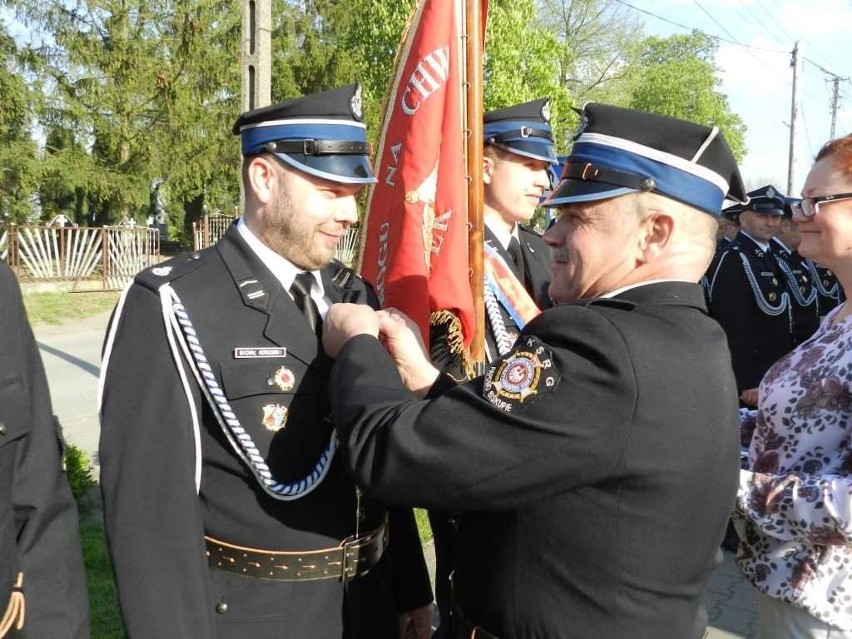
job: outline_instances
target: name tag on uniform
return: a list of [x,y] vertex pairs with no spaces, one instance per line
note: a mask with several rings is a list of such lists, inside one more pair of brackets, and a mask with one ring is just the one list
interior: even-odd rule
[[283,347],[239,347],[234,349],[234,359],[260,358],[282,358],[287,356],[287,350]]

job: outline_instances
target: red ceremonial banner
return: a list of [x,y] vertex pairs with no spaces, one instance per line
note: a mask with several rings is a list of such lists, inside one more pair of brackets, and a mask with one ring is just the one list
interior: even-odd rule
[[384,307],[397,307],[416,321],[427,344],[429,337],[429,317],[431,312],[449,310],[461,319],[465,345],[470,344],[474,323],[473,304],[469,281],[462,87],[462,52],[460,36],[461,4],[460,0],[422,0],[416,8],[400,51],[397,71],[389,96],[376,161],[377,184],[370,190],[362,235],[361,274],[375,287]]

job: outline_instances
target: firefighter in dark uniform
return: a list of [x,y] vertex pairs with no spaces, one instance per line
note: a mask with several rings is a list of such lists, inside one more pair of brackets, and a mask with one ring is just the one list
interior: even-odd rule
[[[486,253],[499,255],[537,307],[543,310],[551,305],[547,291],[550,278],[549,250],[538,232],[526,225],[533,217],[543,192],[551,186],[548,168],[557,161],[550,124],[550,99],[541,99],[485,113],[484,118],[484,212]],[[526,319],[513,292],[496,277],[486,277],[486,315],[487,357],[494,360],[510,348]]]
[[739,204],[735,204],[722,210],[719,221],[719,228],[717,234],[717,253],[719,253],[728,247],[740,231],[739,215],[741,208]]
[[85,639],[89,636],[87,593],[80,543],[77,509],[62,467],[61,453],[62,439],[58,424],[52,413],[48,386],[38,348],[28,322],[17,280],[5,262],[0,261],[0,413],[0,573],[0,637]]
[[720,256],[732,243],[740,229],[739,218],[741,207],[738,203],[722,209],[719,219],[719,226],[717,232],[716,249],[713,257],[705,275],[701,281],[701,285],[705,290],[705,294],[709,305],[710,285],[710,278],[715,271]]
[[699,282],[713,254],[716,220],[725,194],[742,201],[746,193],[731,152],[718,129],[606,105],[588,104],[583,109],[585,128],[574,143],[560,183],[548,202],[559,209],[559,220],[543,235],[554,259],[549,293],[556,303],[525,326],[511,352],[491,363],[484,376],[458,385],[429,363],[411,323],[392,308],[378,313],[362,306],[336,305],[329,311],[323,346],[336,359],[332,374],[333,413],[345,459],[366,492],[391,500],[461,511],[455,587],[459,638],[700,639],[708,624],[700,596],[717,562],[717,550],[738,484],[738,427],[736,391],[724,332],[708,314]]
[[785,201],[772,186],[749,193],[749,203],[742,206],[740,217],[741,230],[731,245],[719,256],[716,267],[710,277],[710,313],[721,324],[727,335],[738,388],[744,406],[756,406],[757,388],[763,375],[770,366],[793,348],[789,295],[786,289],[783,274],[775,258],[770,255],[772,238],[777,233]]
[[[538,232],[526,225],[534,215],[543,194],[551,185],[550,169],[557,161],[550,124],[549,99],[540,99],[489,112],[484,115],[484,164],[483,168],[486,278],[484,294],[486,325],[486,359],[491,361],[508,352],[526,322],[551,303],[547,292],[550,278],[549,250]],[[446,635],[450,622],[449,581],[454,563],[455,521],[449,514],[430,511],[430,521],[434,536],[436,555],[436,597],[441,615],[441,634]],[[464,377],[459,365],[460,345],[449,347],[444,326],[433,325],[430,337],[432,361],[458,378]]]
[[360,86],[351,85],[244,113],[233,126],[242,143],[245,207],[243,215],[214,247],[142,271],[121,298],[108,329],[103,365],[101,460],[106,526],[125,624],[130,636],[166,638],[391,638],[399,635],[397,614],[412,610],[420,638],[428,636],[431,592],[411,508],[388,509],[359,492],[337,455],[338,436],[331,422],[327,378],[331,366],[320,345],[323,316],[333,302],[376,303],[371,290],[354,272],[331,259],[338,242],[356,218],[355,194],[374,180],[361,112]]
[[784,281],[789,294],[794,346],[803,343],[819,328],[818,294],[813,275],[808,266],[809,261],[798,253],[797,249],[801,240],[797,225],[793,220],[793,214],[791,206],[792,198],[784,198],[784,206],[778,232],[771,242],[771,253],[778,263],[784,277]]

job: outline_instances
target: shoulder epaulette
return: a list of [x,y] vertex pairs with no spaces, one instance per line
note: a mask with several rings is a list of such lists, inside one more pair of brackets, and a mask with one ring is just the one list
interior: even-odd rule
[[140,271],[135,278],[136,283],[152,290],[157,290],[165,283],[174,281],[198,267],[204,260],[206,251],[196,251],[191,253],[183,253],[167,261]]
[[332,259],[330,265],[332,282],[341,289],[349,288],[354,284],[353,277],[357,281],[364,281],[362,277],[353,269],[336,259]]
[[335,259],[329,265],[331,272],[331,282],[342,292],[344,301],[357,301],[368,300],[371,305],[378,306],[378,298],[372,286],[358,272]]

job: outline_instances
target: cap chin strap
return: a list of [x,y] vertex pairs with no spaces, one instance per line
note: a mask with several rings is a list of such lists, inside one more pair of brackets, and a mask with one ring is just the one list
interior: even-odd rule
[[489,144],[500,143],[508,141],[517,140],[520,138],[543,138],[553,142],[552,132],[545,129],[538,129],[530,127],[521,127],[518,129],[512,130],[489,136],[485,138],[485,144]]
[[357,141],[323,140],[308,139],[304,140],[288,140],[267,142],[262,147],[262,151],[273,153],[300,153],[307,156],[330,155],[371,155],[372,149],[370,143]]
[[588,163],[570,163],[565,166],[561,178],[562,180],[569,179],[605,183],[646,192],[652,191],[657,187],[653,178],[642,176]]

